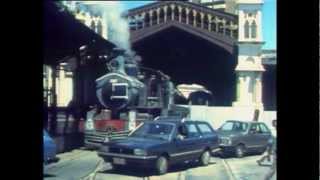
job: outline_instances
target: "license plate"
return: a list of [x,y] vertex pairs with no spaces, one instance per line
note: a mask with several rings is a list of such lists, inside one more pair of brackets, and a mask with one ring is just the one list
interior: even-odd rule
[[125,159],[119,158],[113,158],[113,162],[114,164],[125,165],[126,164]]

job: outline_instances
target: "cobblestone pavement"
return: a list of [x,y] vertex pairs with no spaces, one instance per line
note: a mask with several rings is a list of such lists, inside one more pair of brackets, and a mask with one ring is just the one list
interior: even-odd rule
[[[271,163],[263,163],[263,166],[257,166],[257,165],[256,161],[261,157],[259,156],[248,156],[246,157],[241,159],[235,158],[230,158],[226,160],[227,162],[227,166],[229,166],[232,173],[234,177],[234,179],[239,180],[263,180],[264,176],[268,171],[270,169]],[[276,173],[275,176],[270,180],[276,180]]]
[[[184,165],[171,167],[168,173],[158,177],[151,172],[147,172],[142,169],[127,169],[113,170],[110,164],[103,162],[101,158],[98,157],[95,151],[83,150],[73,150],[73,151],[57,155],[61,160],[57,163],[48,165],[44,169],[44,180],[103,180],[109,179],[130,180],[159,180],[157,179],[166,180],[263,180],[264,175],[265,175],[270,167],[268,166],[258,166],[256,162],[260,157],[259,155],[248,156],[240,159],[236,158],[224,158],[212,157],[210,165],[204,167],[200,167],[195,164],[186,164]],[[275,180],[275,177],[271,180]]]

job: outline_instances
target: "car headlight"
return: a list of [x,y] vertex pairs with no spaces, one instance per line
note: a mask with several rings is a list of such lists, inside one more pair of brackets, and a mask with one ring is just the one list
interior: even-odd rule
[[147,155],[147,152],[145,150],[141,149],[134,149],[134,155],[145,156]]
[[231,145],[232,143],[232,142],[231,138],[227,137],[223,137],[225,138],[220,138],[220,144],[225,145]]
[[109,152],[109,147],[107,146],[103,146],[102,149],[104,152]]

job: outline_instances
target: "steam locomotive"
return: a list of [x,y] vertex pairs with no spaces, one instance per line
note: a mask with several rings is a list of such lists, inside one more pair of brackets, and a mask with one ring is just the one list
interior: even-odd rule
[[157,70],[141,66],[139,56],[133,55],[128,53],[122,49],[114,49],[113,54],[107,59],[107,65],[109,72],[96,80],[96,93],[99,103],[96,107],[87,113],[87,117],[85,135],[85,145],[88,147],[96,147],[105,140],[105,137],[121,137],[137,126],[141,122],[154,119],[157,116],[187,116],[188,109],[176,105],[175,102],[183,102],[185,100],[181,93],[174,88],[169,76]]
[[160,115],[168,115],[168,112],[173,109],[175,98],[182,98],[178,91],[174,87],[173,83],[170,81],[170,77],[159,71],[144,67],[141,66],[134,56],[121,52],[118,56],[111,61],[108,65],[110,72],[101,77],[96,80],[96,92],[99,102],[105,108],[111,109],[116,113],[129,111],[133,109],[139,111],[147,111],[155,116]]

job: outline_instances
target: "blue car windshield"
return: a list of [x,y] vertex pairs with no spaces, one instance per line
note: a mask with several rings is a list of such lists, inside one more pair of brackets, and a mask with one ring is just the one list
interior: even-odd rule
[[144,123],[144,124],[131,134],[130,137],[138,137],[149,138],[153,138],[165,140],[169,140],[169,138],[173,131],[174,127],[172,124],[158,123]]

